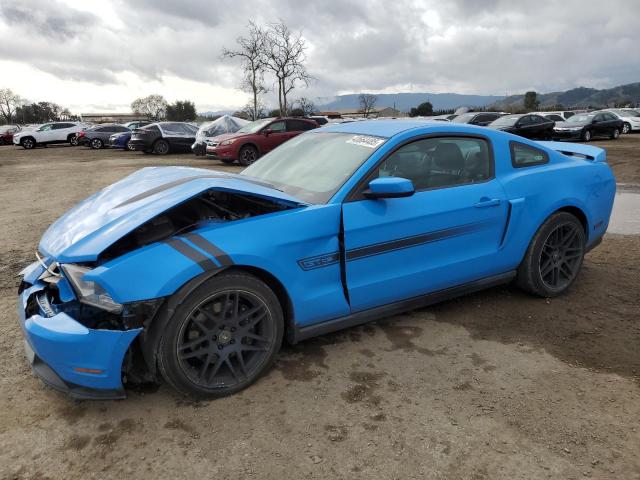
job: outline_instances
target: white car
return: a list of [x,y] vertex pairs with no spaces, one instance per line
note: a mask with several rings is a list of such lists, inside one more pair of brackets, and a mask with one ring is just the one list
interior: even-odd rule
[[609,109],[605,111],[613,114],[624,122],[623,125],[622,133],[625,134],[640,130],[640,113],[633,109]]
[[18,132],[13,138],[14,145],[19,145],[26,149],[31,149],[39,145],[43,145],[59,143],[69,143],[72,145],[77,145],[77,133],[86,126],[78,122],[50,122],[42,125],[32,130]]

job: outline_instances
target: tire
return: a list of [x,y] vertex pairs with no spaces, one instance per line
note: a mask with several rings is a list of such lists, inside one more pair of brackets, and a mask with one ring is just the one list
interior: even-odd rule
[[5,143],[3,138],[1,136],[0,138],[0,146],[3,146]]
[[256,161],[259,157],[259,152],[254,146],[250,145],[244,145],[239,151],[239,156],[238,160],[241,165],[246,166],[250,165]]
[[102,149],[104,146],[104,144],[102,140],[97,138],[93,138],[95,139],[91,139],[90,143],[90,147],[93,149]]
[[36,144],[35,140],[31,137],[27,137],[22,139],[21,138],[20,145],[25,149],[31,149],[35,148]]
[[627,134],[631,133],[631,125],[628,123],[626,121],[623,125],[622,130],[622,134]]
[[222,158],[220,158],[220,162],[221,161],[226,164],[232,164],[236,161],[234,159]]
[[584,142],[588,142],[592,139],[592,135],[590,130],[586,130],[582,133],[581,138]]
[[532,294],[544,297],[555,297],[566,291],[573,283],[581,268],[585,252],[586,237],[583,226],[575,216],[566,212],[557,212],[549,217],[538,230],[531,241],[524,258],[517,270],[516,284],[522,289]]
[[163,332],[157,350],[158,368],[163,378],[180,393],[200,398],[217,398],[233,394],[252,384],[271,367],[282,343],[284,324],[282,309],[275,294],[268,286],[254,276],[239,272],[230,272],[214,276],[190,292],[175,294],[183,297],[175,299],[177,305]]
[[79,142],[78,141],[78,137],[75,135],[70,135],[68,138],[68,142],[69,142],[71,146],[78,146]]
[[125,146],[126,150],[131,151],[135,151],[135,147],[134,146],[131,142],[130,140],[126,142]]
[[165,155],[169,153],[170,148],[169,144],[166,140],[162,139],[159,139],[154,143],[153,148],[153,153],[157,155]]
[[609,138],[615,140],[619,138],[620,134],[620,130],[617,128],[615,128],[611,134]]

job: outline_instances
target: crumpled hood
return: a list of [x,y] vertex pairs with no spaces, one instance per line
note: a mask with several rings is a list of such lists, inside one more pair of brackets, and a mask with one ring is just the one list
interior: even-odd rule
[[71,209],[48,228],[40,241],[39,251],[46,256],[54,258],[60,262],[77,262],[94,261],[103,250],[143,223],[168,209],[205,191],[213,189],[246,193],[294,205],[301,205],[306,203],[256,180],[240,175],[204,169],[184,167],[148,167],[140,170],[94,194]]

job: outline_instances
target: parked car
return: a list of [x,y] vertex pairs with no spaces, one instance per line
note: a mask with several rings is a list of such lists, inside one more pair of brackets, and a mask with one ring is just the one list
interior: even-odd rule
[[578,139],[587,142],[596,137],[606,137],[617,140],[623,127],[623,121],[619,119],[611,113],[605,112],[596,112],[594,113],[585,113],[573,115],[565,122],[557,122],[554,127],[553,136],[554,139]]
[[87,146],[93,149],[100,149],[110,144],[110,137],[114,134],[127,133],[131,133],[131,129],[119,124],[99,124],[78,133],[78,144]]
[[452,119],[450,121],[454,123],[464,123],[474,125],[482,126],[486,126],[498,118],[505,114],[504,113],[494,112],[468,112],[456,116]]
[[32,149],[39,145],[43,145],[65,143],[69,143],[76,146],[76,134],[81,131],[84,125],[78,122],[50,122],[42,125],[32,130],[21,131],[13,135],[13,141],[14,145],[19,145],[26,149]]
[[640,131],[640,113],[634,110],[630,109],[610,109],[605,111],[611,113],[624,122],[623,124],[621,133],[626,134],[630,133],[633,131]]
[[531,139],[551,140],[553,133],[554,121],[537,114],[512,114],[500,117],[488,125],[489,128],[497,129]]
[[206,149],[207,156],[218,159],[225,163],[232,163],[236,161],[245,166],[252,164],[262,156],[292,138],[304,132],[319,127],[315,121],[301,118],[268,118],[249,123],[233,134],[222,135],[217,137]]
[[13,135],[20,131],[20,127],[17,125],[0,125],[0,145],[11,145],[13,142]]
[[328,124],[329,122],[329,118],[325,116],[319,115],[311,115],[313,116],[305,117],[306,118],[315,121],[319,126],[323,126]]
[[138,128],[151,124],[153,122],[146,120],[136,120],[138,121],[133,121],[125,123],[124,126],[128,128],[128,129],[132,131]]
[[182,393],[200,397],[217,397],[235,393],[251,384],[272,365],[285,336],[292,343],[514,280],[524,291],[545,298],[560,295],[569,289],[579,273],[585,252],[597,246],[606,232],[617,187],[604,150],[590,145],[532,141],[495,130],[448,123],[377,120],[315,128],[283,144],[239,174],[183,167],[144,168],[89,197],[48,227],[39,244],[40,259],[23,270],[19,291],[20,325],[26,338],[25,349],[36,373],[47,383],[78,398],[123,398],[122,377],[134,371],[165,382]]
[[196,135],[196,139],[191,148],[194,154],[199,156],[206,154],[206,146],[215,141],[215,137],[223,134],[234,133],[245,125],[249,123],[249,121],[228,115],[224,115],[213,121],[204,123],[200,126]]
[[114,148],[125,149],[131,151],[135,150],[133,146],[130,141],[132,135],[132,131],[130,130],[124,132],[112,134],[109,138],[108,145],[109,147]]
[[137,129],[133,131],[129,144],[135,150],[162,155],[172,152],[189,152],[195,140],[198,128],[186,122],[158,122]]

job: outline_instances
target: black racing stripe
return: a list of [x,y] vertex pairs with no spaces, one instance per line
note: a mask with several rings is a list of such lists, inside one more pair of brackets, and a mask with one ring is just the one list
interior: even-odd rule
[[212,256],[223,266],[228,266],[233,265],[233,262],[227,254],[222,250],[218,247],[207,240],[199,234],[189,233],[184,236],[190,241],[201,249],[206,252]]
[[346,256],[347,261],[355,260],[366,257],[382,254],[387,252],[411,247],[440,240],[451,237],[457,236],[479,230],[485,227],[487,222],[481,222],[470,224],[408,237],[406,237],[390,241],[358,248],[347,251]]
[[199,251],[178,238],[171,238],[164,241],[164,242],[182,254],[195,262],[205,271],[213,270],[218,268],[214,262]]

